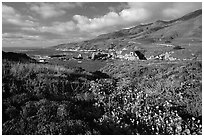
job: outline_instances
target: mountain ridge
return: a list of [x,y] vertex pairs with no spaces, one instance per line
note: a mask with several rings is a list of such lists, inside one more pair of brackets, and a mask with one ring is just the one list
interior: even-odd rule
[[61,44],[53,47],[54,48],[68,48],[89,49],[99,49],[97,48],[105,49],[113,47],[113,48],[117,48],[126,47],[130,41],[137,42],[154,43],[160,42],[171,43],[178,39],[184,38],[194,37],[200,40],[202,40],[202,9],[200,9],[193,12],[187,14],[179,18],[167,21],[161,20],[157,20],[157,21],[145,24],[141,24],[130,28],[128,29],[123,29],[105,34],[100,35],[93,39],[88,40],[80,42],[70,43]]

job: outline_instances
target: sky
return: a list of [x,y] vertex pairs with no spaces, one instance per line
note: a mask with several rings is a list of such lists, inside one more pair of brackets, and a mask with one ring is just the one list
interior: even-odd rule
[[2,47],[46,47],[53,46],[64,43],[75,42],[91,39],[97,37],[98,35],[107,33],[134,26],[145,23],[153,22],[157,20],[169,20],[177,18],[182,16],[190,12],[194,11],[198,9],[202,9],[202,3],[200,2],[139,2],[61,2],[57,3],[40,2],[36,3],[30,2],[2,2]]

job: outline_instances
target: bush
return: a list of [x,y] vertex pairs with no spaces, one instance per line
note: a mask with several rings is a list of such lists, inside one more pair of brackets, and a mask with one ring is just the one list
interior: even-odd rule
[[178,45],[176,46],[174,46],[173,49],[175,50],[179,50],[184,49],[184,48]]
[[[79,98],[84,97],[90,86],[89,86],[87,78],[91,75],[83,71],[75,73],[75,70],[66,69],[62,67],[58,66],[54,66],[41,64],[37,64],[27,63],[28,64],[10,62],[6,61],[2,66],[3,70],[3,96],[2,103],[3,109],[3,130],[3,134],[14,134],[12,135],[21,134],[93,134],[97,133],[97,130],[92,131],[91,129],[89,132],[89,123],[92,123],[94,118],[101,117],[97,107],[93,106],[93,101],[86,98],[86,95],[84,100],[79,100]],[[81,80],[80,77],[85,77]]]
[[107,67],[102,74],[106,71],[113,77],[105,77],[101,79],[96,75],[97,79],[91,79],[95,76],[81,70],[79,71],[71,70],[54,66],[33,64],[25,64],[19,63],[15,64],[6,62],[2,65],[3,79],[2,118],[3,122],[2,127],[2,133],[15,135],[18,134],[32,134],[37,135],[48,134],[52,135],[65,134],[100,134],[104,135],[111,134],[129,134],[168,135],[175,134],[179,135],[198,134],[202,134],[202,66],[200,62],[196,62],[176,64],[161,64],[161,66],[138,66],[132,62],[113,64]]

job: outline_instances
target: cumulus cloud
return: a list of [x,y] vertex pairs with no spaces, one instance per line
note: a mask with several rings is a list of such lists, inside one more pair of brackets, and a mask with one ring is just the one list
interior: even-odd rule
[[85,16],[79,15],[74,15],[73,18],[77,23],[77,27],[82,31],[92,32],[99,31],[105,31],[102,29],[109,29],[113,28],[117,26],[128,25],[146,20],[149,16],[149,14],[147,10],[141,7],[142,8],[136,8],[129,6],[129,8],[125,9],[124,9],[118,13],[113,11],[111,11],[103,16],[95,18],[89,18]]
[[41,16],[41,17],[45,19],[53,17],[61,16],[65,14],[66,12],[65,8],[66,9],[71,9],[77,6],[82,6],[82,4],[80,3],[65,3],[61,2],[63,3],[31,3],[31,4],[29,3],[27,4],[30,4],[30,10],[34,11],[35,12]]
[[[152,22],[159,19],[166,19],[170,20],[170,19],[179,17],[200,8],[202,8],[202,4],[200,3],[185,3],[179,2],[181,3],[163,2],[164,3],[158,2],[131,2],[124,5],[123,3],[121,6],[117,6],[120,7],[120,8],[109,7],[110,12],[100,17],[94,18],[88,18],[87,16],[79,15],[74,15],[73,18],[77,23],[77,27],[82,31],[98,34],[115,30],[122,27],[127,27],[135,25],[142,23]],[[122,10],[121,8],[122,6],[123,8]]]
[[76,22],[77,20],[77,27],[82,31],[90,31],[102,29],[102,28],[110,26],[117,24],[118,18],[118,14],[114,12],[111,12],[107,14],[100,18],[96,18],[90,19],[88,17],[80,15],[77,15],[73,16],[73,18]]
[[136,9],[133,8],[127,9],[121,11],[119,14],[121,19],[128,23],[130,22],[130,23],[134,22],[138,22],[143,21],[148,18],[150,13],[145,9],[143,8]]
[[19,26],[34,26],[38,23],[32,21],[32,20],[27,19],[24,17],[13,8],[5,5],[3,3],[2,10],[2,20],[3,24],[7,24],[7,23]]

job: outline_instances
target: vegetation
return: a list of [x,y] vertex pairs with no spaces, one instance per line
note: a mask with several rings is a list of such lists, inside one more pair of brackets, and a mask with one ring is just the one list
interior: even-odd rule
[[157,63],[151,65],[143,66],[139,66],[134,62],[118,63],[114,65],[110,65],[103,70],[116,78],[120,78],[117,84],[117,90],[110,95],[108,97],[112,103],[110,103],[112,108],[107,115],[108,119],[114,120],[118,122],[118,126],[122,126],[126,129],[128,134],[197,134],[201,134],[202,126],[202,73],[202,69],[201,62],[173,63],[165,63],[157,65]]
[[173,48],[174,50],[178,50],[185,49],[178,45]]
[[23,62],[34,62],[32,63],[36,62],[36,60],[31,58],[25,54],[21,53],[7,52],[2,51],[2,58],[5,59],[12,61]]
[[[2,69],[2,93],[3,97],[2,102],[2,134],[22,134],[37,135],[48,134],[52,135],[57,134],[103,134],[154,134],[202,134],[202,67],[201,62],[196,62],[173,64],[166,63],[158,65],[139,65],[134,62],[119,62],[110,64],[104,68],[102,72],[89,73],[81,69],[67,69],[63,67],[44,64],[24,63],[11,62],[7,60],[3,60]],[[103,76],[103,78],[98,77]]]

